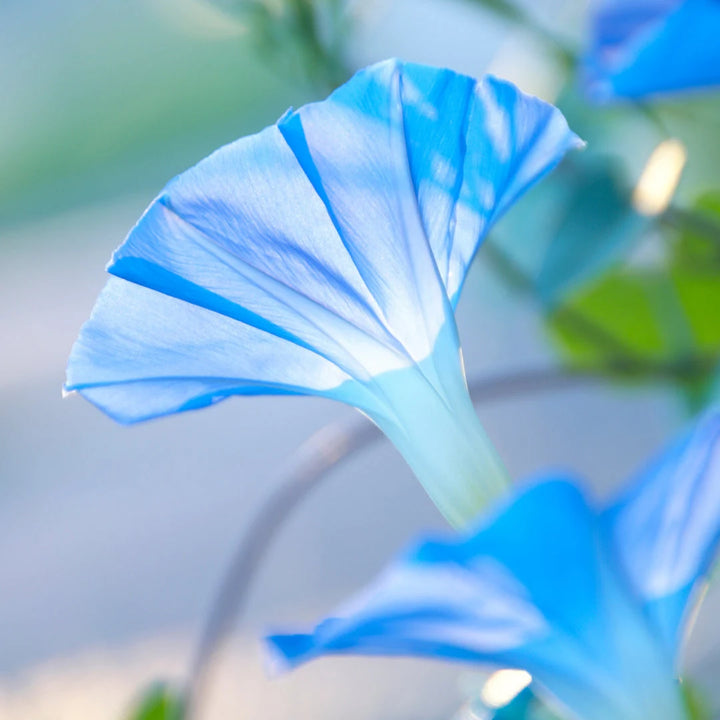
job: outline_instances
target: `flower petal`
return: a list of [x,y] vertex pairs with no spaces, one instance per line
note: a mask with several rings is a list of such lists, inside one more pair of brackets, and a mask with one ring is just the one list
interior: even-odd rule
[[[324,101],[287,114],[277,125],[222,148],[168,184],[114,255],[108,271],[120,277],[239,322],[226,328],[247,339],[242,352],[263,357],[268,332],[288,342],[277,344],[278,351],[293,344],[313,352],[336,366],[335,372],[367,384],[378,374],[409,367],[431,356],[441,331],[459,351],[445,282],[454,302],[470,259],[492,220],[529,184],[555,164],[576,141],[557,109],[521,94],[513,86],[490,79],[479,83],[451,72],[390,61],[364,70]],[[100,376],[114,364],[101,347],[108,333],[85,333],[83,344],[99,343],[72,372],[71,386],[117,383],[113,372]],[[142,403],[145,384],[124,383],[106,396],[106,407]],[[171,412],[175,402],[163,407],[154,391],[146,397],[147,406],[123,415],[142,417]],[[102,317],[109,318],[111,305],[106,301]],[[307,379],[307,390],[314,393],[316,381]],[[183,328],[178,326],[178,343],[183,341]],[[251,338],[263,338],[257,349]],[[152,339],[147,320],[142,327]],[[245,325],[265,332],[252,333]]]
[[688,602],[697,583],[708,570],[717,552],[720,539],[720,412],[715,411],[708,414],[687,434],[657,458],[607,512],[607,519],[614,535],[618,553],[629,578],[647,606],[647,610],[669,648],[675,652],[688,616]]
[[409,362],[392,356],[398,345],[378,317],[380,309],[360,277],[325,210],[276,126],[222,148],[170,183],[150,207],[114,255],[109,272],[278,335],[319,353],[360,379]]
[[475,88],[469,111],[462,169],[463,179],[451,221],[451,247],[448,262],[446,286],[453,305],[457,303],[467,271],[478,247],[492,226],[524,192],[554,168],[569,150],[584,148],[584,142],[570,130],[564,117],[554,106],[520,92],[510,83],[486,76]]
[[593,21],[593,42],[585,62],[586,78],[589,92],[599,100],[616,96],[638,98],[648,95],[716,85],[720,84],[720,44],[717,39],[720,28],[720,4],[715,0],[606,0],[600,4]]
[[[359,268],[377,293],[382,296],[393,277],[406,278],[402,285],[426,288],[433,273],[426,254],[429,243],[433,263],[454,305],[471,260],[490,226],[526,189],[555,166],[568,150],[584,144],[570,129],[561,113],[551,105],[522,93],[512,84],[487,76],[480,81],[446,70],[389,60],[357,74],[352,81],[336,91],[326,102],[310,105],[280,121],[281,130],[329,207],[343,237],[350,241]],[[392,255],[378,257],[377,242],[391,249]],[[328,137],[339,137],[338,143],[327,143]],[[420,302],[438,302],[430,296]],[[393,297],[398,288],[389,285]]]
[[[222,148],[166,185],[113,256],[109,272],[156,293],[138,293],[116,284],[106,293],[70,360],[67,389],[78,389],[108,413],[128,422],[201,406],[235,393],[290,392],[328,395],[361,408],[393,440],[445,516],[458,525],[474,518],[488,497],[504,486],[507,474],[476,417],[466,387],[453,308],[469,262],[488,226],[526,186],[552,167],[577,140],[558,111],[541,101],[525,97],[513,86],[490,79],[480,83],[452,72],[388,61],[362,71],[325,100],[286,114],[276,125]],[[203,336],[200,318],[209,318],[207,336]],[[134,309],[123,316],[125,302]],[[159,301],[158,293],[176,301]]]
[[380,306],[388,326],[416,362],[432,354],[436,336],[452,313],[422,226],[408,164],[404,131],[400,64],[387,61],[360,72],[323,102],[308,105],[280,120],[280,131],[321,199],[358,271]]
[[598,518],[572,483],[555,481],[541,483],[513,498],[511,503],[467,541],[427,541],[394,565],[360,597],[307,634],[273,635],[267,640],[278,666],[293,666],[320,655],[345,653],[434,656],[526,669],[549,692],[586,720],[618,719],[644,720],[648,717],[683,718],[669,660],[655,642],[645,619],[611,564]]
[[[165,414],[203,407],[233,394],[278,393],[310,393],[345,399],[344,392],[358,390],[336,366],[309,350],[246,324],[238,323],[226,316],[117,278],[111,278],[102,293],[90,319],[83,328],[70,358],[66,389],[76,390],[118,421],[127,423]],[[249,343],[254,353],[244,351]],[[359,400],[347,395],[347,401]]]

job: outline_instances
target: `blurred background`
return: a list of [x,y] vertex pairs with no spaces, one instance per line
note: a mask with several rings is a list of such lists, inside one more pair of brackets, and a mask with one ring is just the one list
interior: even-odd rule
[[[450,67],[476,76],[491,71],[560,106],[589,147],[531,193],[504,219],[472,271],[458,315],[469,377],[488,378],[534,369],[580,369],[589,376],[560,390],[514,394],[477,407],[483,422],[515,478],[559,466],[584,474],[599,494],[607,493],[713,397],[720,346],[720,244],[711,241],[720,219],[720,100],[717,92],[649,105],[594,107],[579,92],[572,64],[586,34],[586,4],[577,0],[535,0],[521,19],[509,18],[498,0],[320,0],[309,17],[286,10],[306,3],[191,0],[65,0],[1,0],[0,7],[0,331],[3,342],[0,378],[0,720],[108,720],[126,717],[139,689],[156,679],[181,679],[223,573],[248,521],[275,488],[284,461],[316,428],[353,415],[350,409],[304,398],[241,398],[201,411],[124,429],[77,397],[60,398],[67,353],[105,280],[103,268],[111,252],[166,181],[218,146],[270,124],[289,106],[320,98],[357,67],[391,56]],[[334,471],[285,525],[252,589],[250,606],[218,668],[203,705],[202,718],[449,719],[484,677],[472,668],[408,660],[322,660],[285,678],[266,680],[256,639],[265,626],[314,620],[370,578],[417,531],[444,524],[393,448],[380,442]],[[713,587],[687,651],[688,668],[702,682],[720,675],[720,593]]]

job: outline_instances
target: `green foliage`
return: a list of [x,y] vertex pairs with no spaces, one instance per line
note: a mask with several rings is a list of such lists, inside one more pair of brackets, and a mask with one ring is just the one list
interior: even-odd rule
[[230,0],[214,0],[215,4],[227,11],[237,14],[246,22],[257,49],[274,65],[281,71],[302,79],[325,91],[341,84],[350,77],[352,71],[345,57],[345,45],[350,29],[350,15],[347,11],[345,0]]
[[712,713],[705,697],[697,687],[688,681],[683,681],[680,686],[687,713],[690,720],[711,720]]
[[[701,198],[691,213],[692,223],[685,222],[676,233],[666,231],[655,240],[664,243],[665,257],[641,265],[631,264],[613,268],[587,283],[573,294],[566,305],[550,312],[548,318],[549,326],[567,360],[574,366],[627,374],[634,369],[636,375],[655,374],[660,367],[680,381],[692,409],[697,409],[706,402],[720,358],[720,324],[716,318],[720,303],[720,242],[706,230],[720,217],[720,196],[715,194]],[[568,309],[572,318],[581,317],[601,331],[591,336],[568,318]]]
[[616,165],[605,158],[596,158],[589,162],[585,159],[576,162],[579,171],[559,173],[559,179],[565,183],[564,202],[561,210],[551,228],[551,236],[537,280],[537,289],[546,305],[554,305],[571,288],[596,274],[610,264],[636,240],[645,226],[645,221],[634,212],[630,202],[630,194]]
[[179,694],[164,683],[155,683],[144,692],[133,711],[127,716],[127,720],[183,720],[184,714],[183,701]]
[[714,269],[720,268],[720,190],[703,194],[696,202],[692,212],[673,209],[667,219],[668,223],[677,227],[681,238],[674,248],[678,262],[687,267]]
[[529,192],[497,227],[493,232],[493,238],[526,276],[532,291],[547,308],[554,307],[573,291],[623,258],[638,240],[647,226],[647,221],[635,213],[631,205],[630,190],[619,163],[608,157],[581,151],[570,157],[555,171]]

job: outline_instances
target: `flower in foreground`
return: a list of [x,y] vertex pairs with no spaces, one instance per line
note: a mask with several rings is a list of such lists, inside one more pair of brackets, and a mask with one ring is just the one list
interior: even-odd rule
[[268,639],[273,659],[284,668],[321,655],[342,653],[428,656],[517,668],[531,673],[539,687],[583,720],[682,720],[688,716],[677,678],[679,652],[703,579],[716,552],[720,530],[720,411],[709,415],[645,469],[626,491],[604,508],[589,502],[575,484],[562,478],[545,479],[517,491],[469,538],[425,540],[389,567],[381,577],[356,600],[306,634],[274,635]]
[[600,0],[596,3],[591,30],[591,44],[584,63],[588,91],[600,101],[614,97],[640,98],[649,95],[720,85],[720,2],[716,0]]
[[520,195],[580,142],[557,109],[491,76],[479,81],[444,70],[390,60],[361,71],[324,101],[287,112],[274,126],[225,146],[170,182],[146,211],[109,263],[110,279],[71,353],[65,390],[75,390],[117,420],[128,423],[205,406],[235,394],[311,394],[341,400],[365,412],[395,443],[442,512],[455,524],[468,520],[504,485],[505,473],[475,414],[466,389],[454,312],[469,263],[491,225]]

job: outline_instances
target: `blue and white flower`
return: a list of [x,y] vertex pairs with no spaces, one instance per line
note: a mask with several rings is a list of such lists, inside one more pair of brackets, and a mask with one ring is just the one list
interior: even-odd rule
[[492,224],[519,196],[580,142],[557,109],[491,76],[478,82],[454,72],[389,60],[361,71],[324,101],[287,112],[274,126],[225,146],[170,182],[148,209],[112,258],[108,283],[71,354],[66,389],[75,390],[117,420],[127,423],[202,407],[236,394],[310,394],[343,401],[365,412],[397,446],[442,512],[455,524],[469,520],[504,484],[505,472],[476,417],[466,389],[454,312],[469,264]]
[[591,26],[591,44],[584,62],[587,87],[591,95],[600,101],[615,97],[642,98],[646,96],[720,85],[720,2],[716,0],[596,0]]
[[720,538],[720,412],[714,412],[652,462],[624,492],[605,507],[588,501],[576,484],[563,478],[548,478],[518,490],[469,537],[425,540],[389,567],[368,590],[308,633],[277,635],[268,638],[272,655],[281,667],[293,666],[324,654],[419,655],[522,669],[530,673],[541,689],[582,720],[686,720],[688,713],[678,681],[680,651]]

